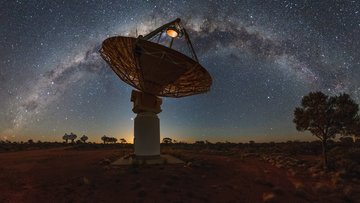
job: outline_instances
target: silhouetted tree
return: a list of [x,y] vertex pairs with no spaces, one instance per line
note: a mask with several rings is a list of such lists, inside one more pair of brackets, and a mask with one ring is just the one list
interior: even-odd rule
[[117,138],[113,137],[107,137],[105,134],[102,138],[101,136],[101,140],[105,143],[103,144],[110,143],[114,143],[114,144],[117,142]]
[[303,97],[301,103],[301,107],[297,107],[294,112],[294,117],[293,121],[296,125],[296,129],[299,131],[304,131],[308,130],[320,140],[322,144],[324,167],[328,167],[327,150],[327,145],[328,141],[336,136],[336,134],[341,134],[350,131],[350,126],[354,123],[358,109],[357,104],[346,94],[342,94],[339,96],[329,97],[321,92],[310,92],[309,94]]
[[108,142],[115,144],[117,141],[118,140],[114,137],[110,137],[108,140]]
[[83,135],[80,139],[83,143],[87,143],[86,142],[88,139],[89,138],[85,135]]
[[68,143],[69,137],[69,136],[66,132],[62,138],[67,142],[65,143]]
[[164,137],[166,138],[163,138],[162,142],[166,144],[171,144],[172,143],[172,139],[168,137]]
[[124,144],[128,142],[123,138],[120,139],[121,144]]
[[31,139],[30,139],[26,142],[29,144],[34,144],[34,141]]
[[334,108],[337,121],[338,125],[339,125],[340,131],[339,133],[344,136],[349,136],[360,133],[359,132],[359,127],[360,119],[358,113],[359,108],[358,104],[353,101],[348,94],[341,94],[341,95],[329,98],[335,103]]
[[212,144],[210,141],[206,140],[205,139],[205,144],[210,145]]
[[108,137],[105,135],[101,137],[101,139],[104,143],[105,145],[107,141],[108,143]]
[[71,143],[74,143],[74,141],[77,137],[77,135],[71,132],[69,136],[68,134],[68,139],[72,140],[71,141]]

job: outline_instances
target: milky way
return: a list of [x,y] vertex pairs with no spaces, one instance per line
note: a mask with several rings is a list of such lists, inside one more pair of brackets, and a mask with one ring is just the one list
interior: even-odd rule
[[189,141],[197,139],[243,141],[250,139],[261,140],[280,140],[297,139],[302,136],[297,133],[291,121],[293,111],[303,95],[311,91],[321,90],[327,94],[349,93],[356,101],[360,102],[360,54],[358,50],[360,31],[360,3],[356,1],[333,2],[327,1],[313,3],[309,1],[193,1],[159,2],[141,1],[100,3],[96,1],[85,1],[80,4],[74,4],[70,1],[57,3],[22,1],[6,1],[1,3],[0,17],[4,32],[0,32],[0,40],[4,48],[0,50],[1,67],[0,72],[0,92],[1,100],[0,135],[5,139],[26,139],[34,137],[51,140],[58,139],[66,132],[86,133],[95,141],[103,134],[131,139],[132,121],[134,115],[131,111],[130,94],[131,88],[121,82],[101,58],[98,52],[102,41],[108,37],[118,35],[133,36],[146,33],[177,17],[181,18],[190,35],[201,64],[208,69],[214,80],[212,90],[206,94],[180,99],[165,99],[160,117],[162,121],[162,135]]

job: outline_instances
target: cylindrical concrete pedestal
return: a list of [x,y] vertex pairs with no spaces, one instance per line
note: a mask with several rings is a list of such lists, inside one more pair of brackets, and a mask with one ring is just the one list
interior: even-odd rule
[[138,113],[134,120],[134,141],[135,155],[140,158],[147,158],[156,157],[160,156],[160,122],[158,117],[156,113],[150,112],[142,112]]

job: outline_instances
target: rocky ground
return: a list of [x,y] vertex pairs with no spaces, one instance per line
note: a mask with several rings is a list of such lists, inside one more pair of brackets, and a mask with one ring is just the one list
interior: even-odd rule
[[185,164],[175,165],[135,165],[120,167],[112,167],[110,163],[123,155],[131,153],[131,147],[118,147],[114,148],[104,147],[89,147],[81,148],[72,146],[66,147],[0,153],[0,202],[360,202],[360,184],[359,177],[350,174],[344,170],[334,170],[324,171],[319,163],[319,156],[309,155],[289,155],[282,152],[267,153],[261,152],[252,152],[238,148],[221,149],[179,148],[175,146],[163,147],[163,153],[171,154],[185,161]]

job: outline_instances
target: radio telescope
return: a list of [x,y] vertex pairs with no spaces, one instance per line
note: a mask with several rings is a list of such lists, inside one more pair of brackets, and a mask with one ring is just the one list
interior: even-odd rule
[[162,97],[173,97],[177,98],[208,92],[212,83],[212,79],[209,73],[199,63],[188,34],[178,18],[158,28],[144,36],[141,35],[136,38],[132,37],[118,36],[108,38],[103,41],[100,52],[102,57],[119,77],[122,80],[136,89],[132,91],[131,98],[131,102],[133,102],[133,112],[137,114],[134,120],[134,153],[137,160],[156,158],[160,158],[160,122],[157,114],[161,112]]

